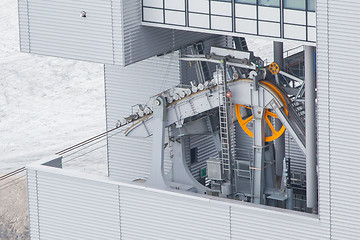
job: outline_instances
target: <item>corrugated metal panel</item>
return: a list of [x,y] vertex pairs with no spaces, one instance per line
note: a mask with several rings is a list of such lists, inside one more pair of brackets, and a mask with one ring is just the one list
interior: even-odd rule
[[[116,126],[117,121],[122,117],[128,116],[131,112],[131,107],[136,104],[145,104],[150,97],[178,84],[180,80],[179,53],[178,52],[160,57],[154,57],[137,63],[127,67],[121,67],[110,65],[105,65],[105,81],[106,101],[107,123],[107,128],[111,129]],[[133,179],[148,177],[151,165],[151,137],[144,139],[125,137],[120,133],[108,139],[108,152],[109,176],[127,180],[135,180]],[[168,168],[170,160],[168,151],[165,157]]]
[[[91,0],[80,0],[75,2],[71,0],[19,0],[19,11],[20,41],[21,51],[67,58],[124,66],[156,55],[175,50],[196,41],[213,37],[209,34],[141,26],[141,1]],[[79,17],[82,11],[86,11],[86,18]]]
[[[28,0],[30,39],[31,49],[31,53],[41,54],[68,58],[106,63],[114,63],[114,54],[113,50],[114,46],[113,39],[112,8],[115,8],[115,13],[119,13],[120,4],[116,4],[116,1],[88,0],[81,0],[75,2],[71,0],[55,0],[51,1],[43,0]],[[86,11],[86,18],[79,17],[82,11]]]
[[328,48],[329,50],[328,27],[328,0],[317,0],[317,54],[316,58],[317,62],[317,88],[318,106],[317,110],[318,114],[318,127],[317,125],[318,133],[318,164],[319,174],[318,172],[319,198],[318,202],[319,208],[319,216],[326,227],[329,235],[330,235],[331,215],[330,174],[330,137],[329,130],[330,126],[329,103],[329,55]]
[[[198,135],[194,136],[190,136],[189,141],[189,148],[187,149],[186,150],[187,154],[186,155],[189,168],[192,174],[196,179],[200,179],[200,169],[205,168],[206,166],[206,161],[211,157],[218,157],[218,155],[214,141],[212,136],[206,135]],[[190,148],[195,148],[199,149],[197,151],[197,158],[199,160],[195,163],[191,164],[190,155]]]
[[269,208],[259,209],[251,207],[241,206],[233,204],[231,206],[231,239],[252,239],[256,240],[271,239],[312,239],[316,240],[321,239],[328,239],[322,230],[322,226],[318,220],[304,214],[295,214],[294,212],[286,211],[274,211]]
[[169,29],[141,26],[141,15],[142,17],[141,1],[123,1],[123,15],[124,43],[124,50],[125,66],[155,55],[179,49],[197,41],[206,39],[215,36],[213,35],[195,32],[191,32]]
[[306,157],[298,146],[293,137],[286,131],[285,132],[285,157],[290,158],[291,162],[291,170],[293,171],[305,173],[306,171]]
[[318,174],[319,198],[318,202],[319,208],[319,217],[326,227],[329,235],[330,235],[330,223],[331,219],[330,210],[331,201],[330,188],[330,138],[329,130],[330,126],[329,113],[329,56],[328,21],[328,0],[317,0],[317,29],[316,27],[317,35],[317,54],[316,58],[317,64],[317,93],[318,103],[317,108],[318,116],[318,123],[317,127],[318,131],[318,167],[319,171]]
[[230,227],[229,206],[217,202],[213,202],[208,199],[176,194],[166,193],[161,191],[143,190],[125,187],[120,186],[121,196],[121,219],[122,235],[124,239],[151,239],[155,240],[164,239],[179,239],[186,240],[201,239],[205,240],[212,239],[230,239]]
[[18,0],[18,7],[19,27],[19,31],[20,51],[23,52],[30,52],[29,33],[29,27],[28,20],[29,22],[28,15],[28,0]]
[[112,30],[113,52],[113,63],[111,64],[118,65],[124,65],[124,61],[123,57],[124,47],[123,40],[124,42],[123,35],[123,31],[124,31],[122,19],[123,6],[122,1],[120,1],[112,0]]
[[[236,140],[235,138],[236,144],[236,160],[245,161],[249,161],[253,159],[253,138],[247,135],[238,123],[239,122],[235,122],[235,128]],[[252,124],[248,124],[248,128],[252,131]]]
[[357,77],[344,77],[344,72],[348,67],[350,63],[357,63],[360,55],[360,43],[358,37],[360,33],[359,22],[360,1],[350,0],[338,1],[328,0],[328,62],[329,70],[328,74],[329,114],[329,130],[330,155],[331,217],[331,234],[333,239],[358,239],[360,235],[360,221],[359,217],[360,201],[360,193],[356,184],[360,181],[360,164],[358,151],[360,140],[359,104],[360,100]]
[[51,173],[38,171],[38,191],[39,215],[40,235],[41,239],[120,239],[120,221],[118,189],[117,185],[88,180]]
[[[28,170],[28,180],[30,185],[38,184],[38,190],[29,195],[30,200],[38,199],[38,205],[30,205],[30,212],[39,208],[39,219],[29,218],[39,224],[40,238],[33,236],[34,239],[155,239],[276,239],[328,239],[323,223],[311,214],[304,214],[286,210],[247,203],[215,197],[178,191],[165,191],[144,187],[140,184],[127,184],[119,182],[110,181],[104,178],[93,178],[85,174],[79,177],[72,173],[49,167],[37,167],[31,166]],[[33,176],[37,171],[37,179]]]
[[31,239],[40,239],[39,224],[38,194],[37,181],[37,170],[27,169],[27,183],[28,199],[29,219],[30,231],[30,235]]

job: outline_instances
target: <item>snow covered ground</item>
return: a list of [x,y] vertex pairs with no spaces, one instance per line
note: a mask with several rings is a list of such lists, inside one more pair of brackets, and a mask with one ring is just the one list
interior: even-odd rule
[[[0,0],[0,152],[0,173],[5,173],[23,166],[42,157],[47,157],[63,149],[105,131],[104,89],[103,76],[103,64],[90,63],[36,55],[25,53],[20,53],[19,48],[18,35],[17,0]],[[96,170],[102,164],[102,172],[106,170],[106,149],[102,148],[93,157]]]
[[[51,155],[63,149],[105,131],[104,87],[103,78],[103,65],[99,64],[36,55],[25,53],[20,53],[18,39],[17,0],[0,0],[0,152],[0,174],[22,167],[31,162]],[[87,156],[86,164],[82,161],[72,161],[70,167],[104,174],[106,170],[106,148],[103,147]],[[247,40],[250,50],[270,63],[272,59],[272,41],[252,38]],[[291,48],[297,44],[287,44],[284,48]],[[106,144],[105,141],[94,147]]]

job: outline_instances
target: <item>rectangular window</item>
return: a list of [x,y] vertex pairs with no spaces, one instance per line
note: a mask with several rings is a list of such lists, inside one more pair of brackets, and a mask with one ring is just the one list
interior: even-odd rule
[[316,0],[307,0],[307,6],[308,4],[307,8],[308,6],[308,11],[314,11],[315,13],[316,4]]
[[259,1],[259,5],[261,6],[276,7],[280,7],[280,0],[257,0]]
[[284,8],[288,9],[303,10],[305,11],[306,9],[306,0],[284,0]]
[[235,0],[236,4],[237,3],[249,4],[256,5],[256,1],[258,0]]

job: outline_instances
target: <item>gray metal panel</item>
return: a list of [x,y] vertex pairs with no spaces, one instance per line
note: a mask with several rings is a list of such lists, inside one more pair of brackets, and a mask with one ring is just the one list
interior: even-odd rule
[[[235,124],[235,128],[236,140],[235,138],[236,144],[236,160],[244,161],[248,161],[250,162],[253,157],[253,138],[252,138],[245,133],[245,132],[238,123],[237,121],[233,124]],[[248,124],[248,128],[252,131],[252,123]]]
[[121,213],[122,235],[124,239],[151,239],[155,240],[162,239],[179,239],[186,240],[201,239],[205,240],[212,239],[230,239],[230,229],[229,206],[220,202],[210,202],[209,199],[188,196],[179,194],[169,193],[148,189],[138,189],[120,186],[121,196]]
[[[116,126],[117,121],[122,117],[128,116],[131,112],[131,106],[138,104],[145,104],[150,97],[180,83],[180,76],[179,57],[178,52],[171,54],[159,57],[154,57],[137,63],[127,67],[122,67],[111,65],[105,65],[105,81],[106,101],[107,123],[107,129],[111,129]],[[118,134],[108,139],[108,152],[109,176],[131,181],[138,178],[143,178],[148,176],[151,165],[151,137],[146,139],[125,137],[123,134]],[[170,161],[169,152],[166,151],[166,167],[168,170]]]
[[[178,49],[196,41],[209,38],[214,35],[209,34],[141,26],[141,1],[91,0],[81,0],[75,2],[71,0],[19,0],[19,30],[21,51],[53,56],[124,66],[153,56]],[[82,11],[86,11],[86,18],[79,17]]]
[[214,35],[195,32],[190,32],[170,29],[166,29],[153,27],[141,26],[141,15],[142,17],[141,1],[123,1],[123,18],[124,40],[124,56],[125,60],[124,65],[128,65],[155,55],[164,53],[175,50],[188,45],[197,41],[206,39],[214,36]]
[[[78,1],[64,0],[55,0],[51,1],[43,0],[28,0],[30,39],[31,49],[31,53],[41,54],[68,58],[106,63],[114,63],[113,51],[114,45],[112,40],[113,38],[112,7],[119,8],[119,4],[114,1],[114,7],[112,1],[94,0],[87,1],[83,0]],[[86,11],[86,18],[80,18],[81,11]],[[120,12],[118,8],[116,12]]]
[[27,181],[28,201],[29,217],[30,235],[31,239],[38,239],[40,238],[39,225],[39,217],[38,213],[39,213],[38,197],[37,178],[37,170],[27,169]]
[[[200,169],[205,168],[206,166],[206,160],[207,160],[211,157],[218,157],[218,155],[214,141],[212,136],[208,135],[198,135],[196,136],[192,136],[190,137],[188,153],[188,154],[185,155],[188,157],[187,162],[188,162],[190,166],[190,170],[192,174],[196,179],[200,179]],[[193,148],[197,147],[198,149],[198,157],[197,155],[198,160],[197,162],[191,165],[190,162],[190,147]]]
[[122,1],[112,0],[112,30],[113,52],[113,63],[111,64],[118,65],[124,65],[124,53],[123,55],[124,50],[124,46],[123,31],[124,31],[122,19],[123,15],[122,13],[123,11],[123,6]]
[[285,157],[289,157],[291,160],[291,170],[293,171],[305,173],[306,171],[306,160],[305,156],[302,151],[298,146],[296,142],[292,136],[286,131],[284,132],[285,136]]
[[267,239],[312,239],[316,240],[321,239],[329,239],[324,232],[322,226],[318,220],[310,216],[306,216],[306,214],[295,214],[294,212],[286,211],[279,211],[271,210],[271,208],[263,209],[257,209],[250,207],[246,207],[233,204],[231,207],[231,239],[256,239],[260,240]]
[[[360,235],[360,220],[359,216],[360,202],[360,193],[357,186],[360,180],[359,173],[360,169],[359,152],[360,135],[359,106],[360,96],[358,85],[357,76],[344,77],[344,70],[353,62],[358,62],[360,54],[360,44],[358,38],[360,32],[358,15],[360,9],[360,5],[359,1],[349,0],[340,1],[330,0],[328,2],[327,40],[328,52],[328,79],[326,79],[327,89],[322,89],[319,93],[327,94],[328,98],[323,107],[328,106],[328,120],[321,118],[322,130],[327,125],[328,139],[324,143],[329,142],[330,179],[331,223],[331,234],[333,239],[358,239]],[[356,16],[353,20],[348,16]]]
[[40,235],[41,239],[95,239],[120,239],[120,221],[118,189],[117,185],[95,181],[91,181],[79,178],[38,171],[38,190],[39,212]]
[[331,207],[330,182],[330,138],[329,131],[330,125],[329,116],[329,61],[328,50],[329,46],[328,35],[328,0],[316,0],[317,8],[317,54],[316,58],[317,62],[317,95],[318,101],[317,110],[318,126],[317,124],[318,134],[318,180],[319,192],[318,194],[319,216],[324,225],[327,229],[328,234],[330,235],[330,224],[331,218],[330,211]]
[[[29,185],[38,184],[38,192],[29,195],[30,200],[38,199],[39,205],[30,205],[30,212],[39,208],[39,217],[37,222],[40,230],[40,238],[33,235],[33,239],[204,239],[316,239],[329,239],[328,234],[325,230],[323,222],[318,220],[314,215],[294,212],[277,208],[263,206],[215,197],[178,191],[166,191],[149,188],[139,184],[129,184],[111,181],[105,178],[94,178],[88,175],[68,172],[51,167],[37,166],[28,167],[28,173],[37,171],[38,176],[37,181],[33,176],[28,175]],[[30,217],[30,221],[37,220]],[[32,233],[35,228],[31,228]]]
[[18,7],[19,27],[19,31],[20,51],[22,52],[30,52],[29,32],[28,15],[28,0],[18,0]]

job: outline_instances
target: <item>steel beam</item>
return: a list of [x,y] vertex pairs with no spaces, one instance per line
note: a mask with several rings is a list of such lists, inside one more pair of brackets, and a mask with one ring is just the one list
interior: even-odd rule
[[317,162],[316,155],[316,125],[315,102],[316,96],[315,89],[316,85],[315,60],[315,47],[309,46],[305,46],[305,111],[306,121],[305,125],[306,129],[306,186],[307,192],[306,196],[307,202],[307,207],[312,208],[317,208],[317,179],[316,166]]
[[265,108],[256,106],[253,106],[252,108],[254,119],[254,140],[253,138],[254,146],[254,158],[253,173],[254,171],[253,178],[253,197],[252,202],[259,204],[264,204],[264,199],[263,195],[264,191],[264,157],[265,137],[265,133],[264,116]]
[[[285,134],[282,134],[281,136],[274,141],[275,149],[275,156],[276,176],[281,176],[283,171],[283,160],[285,157]],[[284,62],[283,55],[283,43],[274,41],[273,44],[274,58],[274,62],[278,64],[280,69],[283,69]],[[279,131],[283,125],[281,121],[279,119],[275,119],[275,131]]]
[[169,187],[165,179],[164,168],[164,145],[165,131],[166,109],[166,100],[162,97],[157,97],[153,109],[153,129],[154,129],[152,137],[152,166],[150,176],[145,185],[162,189],[168,189]]

